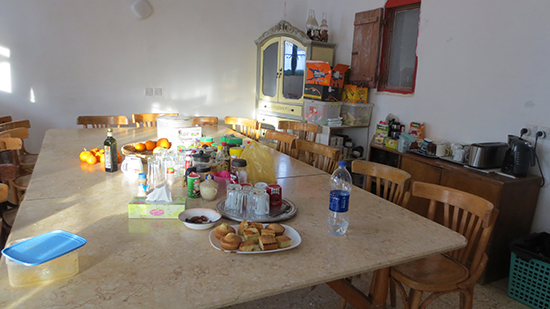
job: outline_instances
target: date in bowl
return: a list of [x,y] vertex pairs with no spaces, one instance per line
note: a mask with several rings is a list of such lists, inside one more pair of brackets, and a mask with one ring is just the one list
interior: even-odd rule
[[204,230],[213,227],[215,223],[221,219],[221,214],[213,209],[203,208],[194,208],[183,211],[177,216],[188,228],[198,230]]

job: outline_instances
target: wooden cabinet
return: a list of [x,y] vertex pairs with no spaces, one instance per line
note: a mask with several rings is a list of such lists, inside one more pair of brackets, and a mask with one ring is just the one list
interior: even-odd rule
[[296,28],[286,21],[282,21],[275,26],[262,34],[260,38],[255,41],[258,49],[257,61],[257,105],[257,118],[260,122],[262,118],[269,119],[275,117],[303,121],[302,107],[303,103],[303,92],[305,83],[306,71],[305,60],[319,60],[326,61],[332,64],[335,44],[311,41],[304,32]]
[[[480,279],[480,283],[484,284],[507,277],[509,272],[510,256],[509,244],[512,240],[529,234],[537,203],[540,187],[541,177],[532,175],[515,179],[492,173],[482,172],[443,160],[429,158],[410,153],[402,153],[371,143],[369,160],[385,164],[390,163],[381,159],[393,158],[390,162],[397,163],[395,166],[409,172],[414,180],[443,185],[474,194],[489,200],[500,211],[490,240],[486,250],[489,260],[485,272]],[[428,202],[420,199],[410,198],[409,209],[421,215],[426,216]]]

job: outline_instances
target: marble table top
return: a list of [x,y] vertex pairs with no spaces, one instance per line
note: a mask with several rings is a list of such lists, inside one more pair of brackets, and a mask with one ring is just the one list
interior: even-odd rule
[[[136,189],[126,180],[121,172],[107,173],[81,166],[78,155],[83,146],[89,148],[100,145],[105,135],[105,129],[54,129],[48,131],[25,200],[21,205],[9,241],[38,235],[56,229],[61,229],[80,235],[89,241],[79,250],[80,270],[76,276],[48,284],[25,288],[12,288],[9,283],[3,256],[0,265],[0,308],[34,308],[125,307],[194,308],[219,307],[248,301],[345,277],[397,264],[436,253],[450,251],[464,245],[464,238],[456,233],[359,188],[354,187],[350,200],[350,226],[345,236],[335,236],[328,233],[326,227],[330,176],[298,161],[272,151],[276,164],[277,183],[282,186],[284,195],[298,206],[297,216],[281,223],[294,227],[302,237],[302,244],[291,250],[269,254],[249,255],[222,252],[213,248],[208,241],[209,230],[201,231],[187,229],[178,219],[128,219],[127,206]],[[156,137],[156,130],[127,128],[113,130],[119,145]],[[215,208],[216,201],[207,202],[200,199],[189,200],[187,208],[202,207]],[[223,218],[222,222],[237,223]],[[227,129],[220,127],[218,133]]]

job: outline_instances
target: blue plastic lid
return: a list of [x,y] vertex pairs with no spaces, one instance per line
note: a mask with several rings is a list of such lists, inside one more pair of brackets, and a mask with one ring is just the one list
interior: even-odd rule
[[139,173],[138,175],[138,179],[146,179],[146,173]]
[[339,167],[346,167],[347,165],[346,161],[342,161],[344,160],[338,162]]
[[86,244],[87,240],[75,234],[61,230],[55,230],[31,238],[1,250],[3,255],[12,260],[26,266],[36,266],[62,256],[79,248]]

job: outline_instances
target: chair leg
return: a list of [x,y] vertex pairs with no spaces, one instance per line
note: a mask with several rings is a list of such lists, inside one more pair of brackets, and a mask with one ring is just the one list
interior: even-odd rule
[[392,307],[396,307],[396,285],[394,281],[392,280],[390,280],[390,306]]
[[423,292],[418,290],[412,289],[410,289],[409,296],[409,301],[408,301],[410,309],[418,309],[420,306],[422,300],[422,296]]
[[458,308],[465,309],[472,309],[473,307],[473,291],[475,286],[473,285],[462,291],[461,290],[460,297],[460,307]]
[[[345,308],[347,305],[347,301],[342,297],[339,304],[338,308],[341,309],[345,309]],[[347,277],[346,280],[348,280],[351,284],[353,277]]]

